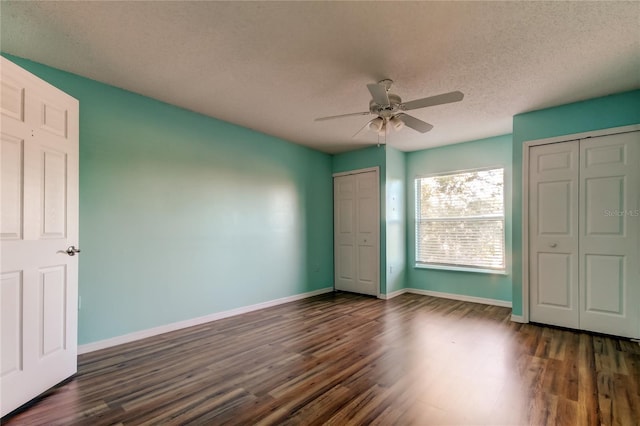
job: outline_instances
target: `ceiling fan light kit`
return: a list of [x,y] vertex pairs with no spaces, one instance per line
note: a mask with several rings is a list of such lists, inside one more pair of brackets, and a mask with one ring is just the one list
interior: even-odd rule
[[[393,81],[389,79],[384,79],[375,84],[368,84],[367,87],[373,99],[369,102],[369,111],[317,118],[315,121],[322,121],[351,116],[368,115],[375,115],[376,117],[367,123],[361,130],[367,128],[375,132],[379,135],[386,134],[388,124],[395,130],[400,131],[406,126],[421,133],[425,133],[432,129],[432,125],[410,115],[403,113],[406,111],[444,104],[461,101],[464,97],[463,93],[459,91],[450,92],[434,96],[418,99],[404,103],[398,95],[389,92]],[[361,133],[358,131],[354,137]]]
[[377,117],[368,122],[368,128],[373,131],[379,133],[379,132],[383,131],[385,122],[383,118],[381,117]]
[[393,127],[394,129],[398,131],[405,127],[405,123],[397,116],[393,116],[389,121],[389,122]]

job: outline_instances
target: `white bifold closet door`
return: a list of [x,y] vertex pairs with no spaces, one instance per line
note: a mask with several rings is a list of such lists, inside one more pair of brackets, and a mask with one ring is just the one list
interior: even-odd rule
[[379,287],[379,256],[380,248],[379,235],[380,221],[379,184],[377,170],[334,177],[334,241],[335,289],[352,292],[377,296]]
[[530,304],[532,321],[635,338],[640,335],[640,132],[630,132],[565,142],[531,147],[529,160],[529,238]]

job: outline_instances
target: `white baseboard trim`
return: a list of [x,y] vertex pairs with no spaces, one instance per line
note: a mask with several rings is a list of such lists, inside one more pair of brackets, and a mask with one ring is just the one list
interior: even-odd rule
[[455,300],[477,303],[512,308],[512,302],[502,300],[485,298],[465,295],[448,293],[441,292],[435,291],[412,288],[407,288],[405,292],[416,294],[437,297]]
[[195,318],[168,324],[123,335],[78,346],[78,355],[83,354],[142,339],[177,330],[197,325],[270,307],[307,298],[318,295],[333,292],[333,287],[327,287],[322,289],[286,297],[251,305],[211,314]]
[[384,299],[386,300],[391,299],[400,295],[408,292],[408,289],[404,288],[406,289],[402,289],[386,294],[380,294],[379,297],[380,299]]
[[521,315],[513,315],[512,313],[511,317],[511,321],[513,322],[522,323],[527,323],[527,321],[525,321],[523,316]]

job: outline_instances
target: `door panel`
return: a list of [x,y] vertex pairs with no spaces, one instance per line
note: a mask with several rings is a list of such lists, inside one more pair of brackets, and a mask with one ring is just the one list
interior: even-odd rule
[[604,313],[618,315],[624,315],[625,272],[624,269],[626,262],[625,256],[611,256],[587,255],[585,258],[585,299],[586,311],[594,313]]
[[337,269],[339,272],[339,276],[337,277],[343,285],[347,282],[351,284],[354,280],[355,272],[354,268],[355,264],[353,257],[354,253],[354,249],[353,245],[343,245],[339,247],[339,253],[340,261],[337,265]]
[[0,337],[2,350],[0,385],[0,415],[5,415],[75,373],[77,357],[77,278],[78,256],[68,256],[65,251],[71,245],[78,246],[78,102],[74,99],[1,57],[2,106],[0,115],[2,132],[0,209],[1,269],[2,278],[1,299],[2,333]]
[[39,270],[40,280],[39,293],[40,303],[39,316],[41,319],[41,324],[39,328],[41,332],[40,340],[41,346],[40,356],[43,357],[64,349],[65,345],[65,337],[66,331],[64,325],[65,320],[66,280],[65,265],[52,267]]
[[[354,208],[354,199],[349,195],[345,198],[341,199],[339,204],[340,214],[340,223],[339,230],[341,234],[350,234],[354,232],[353,228],[354,216],[353,212]],[[341,194],[345,195],[344,193]]]
[[2,80],[0,86],[1,113],[6,116],[16,121],[20,122],[24,122],[24,101],[25,87],[21,84],[10,77]]
[[41,198],[43,202],[41,220],[41,237],[46,238],[61,238],[66,236],[66,173],[66,154],[54,151],[44,150],[42,153],[42,173]]
[[67,136],[67,110],[63,108],[59,108],[58,105],[54,105],[42,100],[41,106],[42,112],[40,129],[49,133],[66,138]]
[[367,172],[335,177],[334,182],[335,270],[335,289],[377,296],[379,285],[379,212],[378,177],[376,172]]
[[4,133],[0,134],[1,151],[0,155],[1,162],[0,166],[2,171],[1,194],[1,207],[0,238],[7,240],[11,239],[16,240],[22,238],[23,218],[22,182],[23,170],[23,140]]
[[547,253],[539,252],[537,262],[538,292],[538,306],[557,308],[564,308],[568,310],[574,309],[571,298],[571,286],[575,278],[572,273],[575,268],[573,267],[571,254],[551,253]]
[[22,298],[23,293],[22,276],[21,272],[11,272],[9,273],[3,273],[0,282],[0,295],[2,302],[2,310],[0,314],[2,339],[1,352],[2,359],[0,377],[4,377],[22,370],[22,319],[23,315],[22,310],[23,305]]
[[571,236],[573,221],[570,215],[575,211],[571,204],[573,199],[572,193],[575,189],[575,182],[569,180],[565,181],[541,182],[537,184],[538,218],[538,234],[542,236]]
[[359,283],[365,287],[371,287],[372,284],[375,278],[375,260],[376,256],[372,245],[364,246],[366,245],[359,245],[359,254],[358,265],[359,269],[358,278]]
[[600,212],[597,206],[605,206],[612,211],[616,210],[619,211],[624,211],[624,187],[625,185],[623,176],[616,176],[612,177],[592,178],[584,180],[585,195],[585,203],[588,207],[586,211],[586,231],[587,235],[601,235],[620,236],[623,232],[624,221],[622,216],[604,214],[604,209]]
[[640,337],[640,204],[639,200],[640,186],[640,132],[632,132],[582,140],[580,146],[580,189],[582,195],[579,214],[580,222],[580,260],[582,277],[580,291],[584,296],[581,301],[580,324],[582,329],[629,337]]
[[579,149],[578,140],[567,143],[532,147],[530,151],[529,178],[530,191],[529,196],[530,209],[529,234],[531,302],[531,320],[534,321],[575,328],[579,327],[578,292],[578,226],[577,222]]

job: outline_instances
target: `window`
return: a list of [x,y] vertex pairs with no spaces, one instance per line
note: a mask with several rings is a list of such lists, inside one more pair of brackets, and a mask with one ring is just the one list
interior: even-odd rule
[[505,255],[504,168],[492,168],[467,171],[449,174],[418,178],[415,182],[416,198],[416,266],[421,266],[445,269],[461,269],[488,272],[505,272]]

